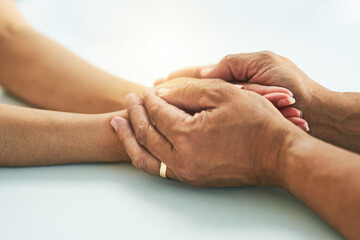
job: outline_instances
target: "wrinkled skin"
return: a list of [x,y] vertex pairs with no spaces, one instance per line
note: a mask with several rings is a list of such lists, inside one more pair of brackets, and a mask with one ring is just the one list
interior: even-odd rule
[[[294,107],[301,110],[304,118],[309,124],[311,129],[318,122],[321,116],[319,113],[323,108],[323,102],[328,101],[329,95],[332,95],[330,91],[314,81],[296,66],[293,62],[286,58],[270,51],[261,51],[263,52],[235,54],[226,56],[217,64],[194,67],[190,67],[178,70],[170,74],[167,78],[160,79],[154,84],[156,85],[175,78],[184,77],[205,78],[203,79],[214,78],[222,79],[229,82],[245,82],[270,86],[278,86],[288,89],[293,93],[296,100]],[[313,135],[325,140],[328,140],[326,136],[314,129]]]
[[282,149],[288,136],[305,133],[285,119],[271,103],[258,94],[238,88],[232,85],[219,80],[203,80],[205,81],[188,82],[173,90],[165,89],[145,91],[143,99],[134,93],[127,97],[129,117],[132,124],[122,118],[117,118],[117,132],[135,167],[153,174],[158,175],[160,160],[168,165],[168,176],[196,186],[210,187],[256,185],[276,185],[281,177],[281,169],[279,165]]
[[[246,90],[251,91],[257,93],[261,95],[271,102],[275,107],[277,107],[284,117],[305,131],[308,131],[309,129],[308,123],[302,118],[302,111],[290,106],[294,104],[295,100],[292,96],[293,96],[292,92],[287,89],[282,87],[272,86],[266,86],[258,84],[244,83],[240,85],[238,84],[236,85]],[[184,77],[179,77],[157,84],[154,88],[168,88],[170,89],[175,88],[183,83],[188,82],[194,82],[203,80],[198,78]],[[219,78],[215,80],[221,81]]]

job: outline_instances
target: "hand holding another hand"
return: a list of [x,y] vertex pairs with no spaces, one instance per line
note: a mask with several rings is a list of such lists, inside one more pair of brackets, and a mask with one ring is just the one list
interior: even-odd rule
[[122,118],[115,118],[117,132],[126,150],[136,167],[158,176],[160,161],[164,162],[169,167],[168,176],[175,178],[192,185],[209,187],[255,185],[281,185],[281,174],[282,154],[283,148],[291,143],[293,139],[306,134],[286,120],[271,103],[259,95],[249,91],[245,91],[232,85],[219,80],[204,80],[184,84],[173,90],[166,89],[150,90],[144,93],[144,100],[134,94],[128,96],[128,110],[131,123]]
[[[273,104],[277,108],[278,108],[282,115],[287,119],[305,131],[309,131],[309,127],[307,122],[302,118],[302,112],[299,110],[291,106],[295,103],[292,92],[286,88],[274,86],[267,86],[258,84],[246,83],[243,83],[234,85],[238,87],[252,92],[257,93],[265,98]],[[184,83],[200,81],[203,81],[203,79],[188,77],[180,77],[161,82],[155,86],[156,89],[163,88],[167,88],[172,89],[177,87]],[[218,79],[214,79],[217,81],[222,81],[224,80]]]
[[[262,53],[233,55],[226,58],[218,64],[207,69],[197,68],[186,69],[176,73],[176,79],[165,83],[158,89],[149,90],[144,93],[142,98],[134,94],[128,96],[127,101],[130,122],[121,117],[115,117],[111,122],[135,167],[146,172],[164,177],[164,166],[168,166],[167,176],[194,186],[209,187],[219,187],[253,185],[268,185],[281,187],[301,200],[346,236],[356,240],[360,234],[357,225],[352,223],[359,221],[358,203],[360,198],[358,189],[360,185],[358,175],[360,167],[358,155],[333,146],[310,136],[287,120],[279,113],[285,109],[279,106],[279,101],[268,99],[269,87],[275,85],[289,88],[298,100],[297,104],[304,112],[305,117],[310,120],[313,135],[323,139],[359,152],[359,93],[337,93],[329,91],[310,79],[291,62],[283,57],[267,52]],[[247,91],[225,81],[247,81],[244,87]],[[203,80],[189,80],[189,76],[203,78]],[[162,88],[175,83],[176,87]],[[181,74],[188,77],[180,79]]]
[[294,95],[296,102],[294,106],[302,111],[306,120],[312,126],[318,122],[319,112],[322,109],[323,105],[331,95],[330,91],[314,81],[296,66],[293,62],[286,58],[270,51],[263,51],[262,52],[235,54],[229,55],[225,57],[217,64],[186,68],[175,71],[166,78],[160,79],[154,84],[157,85],[172,79],[182,77],[188,77],[208,79],[209,78],[217,78],[234,83],[245,82],[267,86],[279,86],[290,90]]

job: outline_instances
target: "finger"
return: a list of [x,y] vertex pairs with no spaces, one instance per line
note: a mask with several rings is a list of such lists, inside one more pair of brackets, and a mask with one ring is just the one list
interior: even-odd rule
[[308,132],[311,130],[309,129],[307,124],[300,124],[302,125],[297,125],[299,128],[307,132]]
[[251,79],[263,69],[264,62],[269,61],[275,58],[277,55],[268,51],[264,51],[262,52],[249,53],[235,54],[229,55],[225,57],[217,64],[212,67],[207,68],[200,71],[201,78],[218,78],[222,79],[226,81],[251,81]]
[[170,89],[175,88],[182,84],[189,82],[200,81],[204,81],[204,79],[193,78],[187,77],[182,77],[174,79],[161,83],[163,84],[158,85],[153,88],[157,89],[164,88],[168,88]]
[[287,94],[283,93],[269,93],[262,96],[264,97],[272,103],[275,107],[280,108],[286,107],[291,105],[295,103],[295,99]]
[[167,81],[167,78],[163,77],[158,79],[154,82],[154,86],[156,86],[163,83]]
[[286,118],[294,124],[298,126],[304,130],[308,132],[310,130],[309,127],[308,123],[304,119],[296,117],[288,117],[290,118]]
[[264,95],[272,93],[283,93],[288,95],[291,97],[293,97],[293,93],[289,90],[285,88],[281,87],[273,86],[267,86],[258,84],[246,83],[245,83],[241,85],[243,85],[245,90],[247,90],[255,92],[261,95]]
[[284,108],[283,108],[279,110],[284,117],[287,118],[292,117],[296,117],[301,118],[302,116],[301,111],[293,107],[286,107]]
[[[118,137],[126,151],[132,161],[132,164],[138,169],[149,173],[155,175],[160,175],[160,161],[157,159],[137,142],[135,135],[130,125],[129,121],[121,117],[114,117],[111,124],[116,130]],[[167,168],[167,176],[173,179],[177,179],[176,175],[172,172],[170,168]]]
[[157,130],[151,123],[142,98],[135,94],[130,94],[126,97],[127,103],[128,115],[138,143],[143,146],[149,151],[158,159],[171,159],[172,155],[172,146],[170,142],[160,133]]
[[187,112],[199,112],[205,109],[212,108],[216,107],[218,103],[223,101],[230,96],[228,93],[221,93],[230,86],[232,88],[234,86],[238,87],[234,89],[241,88],[241,85],[233,85],[227,83],[222,80],[218,79],[205,79],[202,81],[195,81],[187,82],[181,85],[174,89],[164,89],[162,88],[158,89],[158,96],[170,104],[175,106]]
[[156,86],[169,80],[176,79],[174,78],[184,77],[199,78],[201,77],[200,73],[202,69],[208,68],[214,66],[214,64],[211,65],[199,66],[186,67],[181,69],[179,69],[171,73],[165,78],[161,78],[157,80],[156,81],[154,85]]
[[[174,138],[178,135],[179,131],[178,131],[182,126],[183,123],[187,121],[185,120],[193,117],[184,111],[180,109],[175,106],[168,103],[164,100],[160,98],[157,94],[156,90],[145,90],[143,96],[144,94],[144,101],[146,110],[149,115],[150,121],[169,142],[174,143]],[[145,142],[144,145],[148,149],[150,142]]]
[[306,120],[303,119],[298,117],[288,117],[287,119],[296,125],[300,125],[307,124]]
[[201,72],[202,70],[208,68],[216,66],[214,65],[216,64],[212,64],[210,65],[202,66],[188,67],[177,70],[173,72],[168,75],[167,80],[169,80],[181,77],[187,77],[200,78],[201,76]]
[[[185,83],[174,89],[170,89],[148,90],[144,92],[144,102],[151,121],[156,127],[170,142],[174,144],[174,139],[178,136],[184,133],[182,127],[186,128],[190,124],[194,121],[202,118],[206,112],[202,110],[215,109],[220,104],[232,96],[231,91],[237,91],[241,94],[243,91],[231,84],[226,83],[221,80],[212,79],[214,80],[208,80]],[[198,113],[193,116],[187,112]]]
[[239,70],[246,69],[247,64],[245,60],[241,56],[245,54],[239,54],[237,55],[230,55],[225,57],[217,64],[216,65],[201,69],[200,74],[200,78],[220,78],[226,81],[247,81],[248,79],[247,74],[244,70],[242,74],[246,76],[241,76],[241,74],[239,74]]

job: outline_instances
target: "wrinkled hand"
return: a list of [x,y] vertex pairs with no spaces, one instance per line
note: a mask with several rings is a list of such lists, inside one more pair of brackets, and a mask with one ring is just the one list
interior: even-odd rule
[[[235,85],[246,90],[254,92],[259,94],[264,97],[268,100],[276,107],[277,107],[284,117],[305,131],[309,131],[308,123],[302,118],[302,112],[295,108],[289,106],[294,104],[295,100],[292,96],[293,94],[287,89],[282,87],[272,86],[266,86],[258,84],[244,83],[240,85],[238,84]],[[159,84],[154,88],[167,88],[171,89],[175,88],[185,82],[190,82],[203,81],[203,79],[187,77],[180,77],[165,81]]]
[[175,78],[182,77],[207,78],[219,78],[231,82],[247,82],[270,86],[279,86],[289,89],[294,95],[296,102],[294,106],[302,111],[306,120],[308,121],[311,127],[315,124],[323,105],[321,104],[329,95],[330,91],[320,85],[311,79],[292,62],[286,58],[269,51],[229,55],[222,59],[218,64],[199,67],[192,67],[179,70],[172,73],[165,79],[159,79],[156,84]]
[[112,124],[135,167],[155,175],[159,174],[160,160],[168,166],[168,176],[178,179],[191,185],[209,187],[254,185],[280,185],[282,177],[281,172],[282,152],[293,139],[300,135],[305,133],[285,119],[269,101],[255,93],[238,88],[233,85],[217,80],[205,80],[196,82],[185,83],[181,86],[172,90],[167,89],[149,90],[144,93],[144,99],[134,94],[130,94],[127,98],[127,104],[131,125],[126,119],[118,117],[113,119]]

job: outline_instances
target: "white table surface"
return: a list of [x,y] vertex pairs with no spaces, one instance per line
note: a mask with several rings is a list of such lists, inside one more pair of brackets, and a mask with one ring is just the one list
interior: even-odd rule
[[[64,0],[21,0],[17,3],[25,16],[36,28],[102,69],[131,80],[150,86],[154,80],[174,69],[188,65],[217,62],[223,56],[230,53],[272,50],[290,58],[314,79],[330,89],[340,91],[360,91],[359,65],[360,19],[360,1],[267,1],[181,0],[176,1]],[[136,170],[128,164],[82,164],[77,165],[24,168],[0,168],[0,239],[189,239],[342,239],[339,234],[301,202],[279,189],[254,187],[223,189],[199,189],[145,174]],[[0,102],[19,105],[24,103],[0,90]]]

